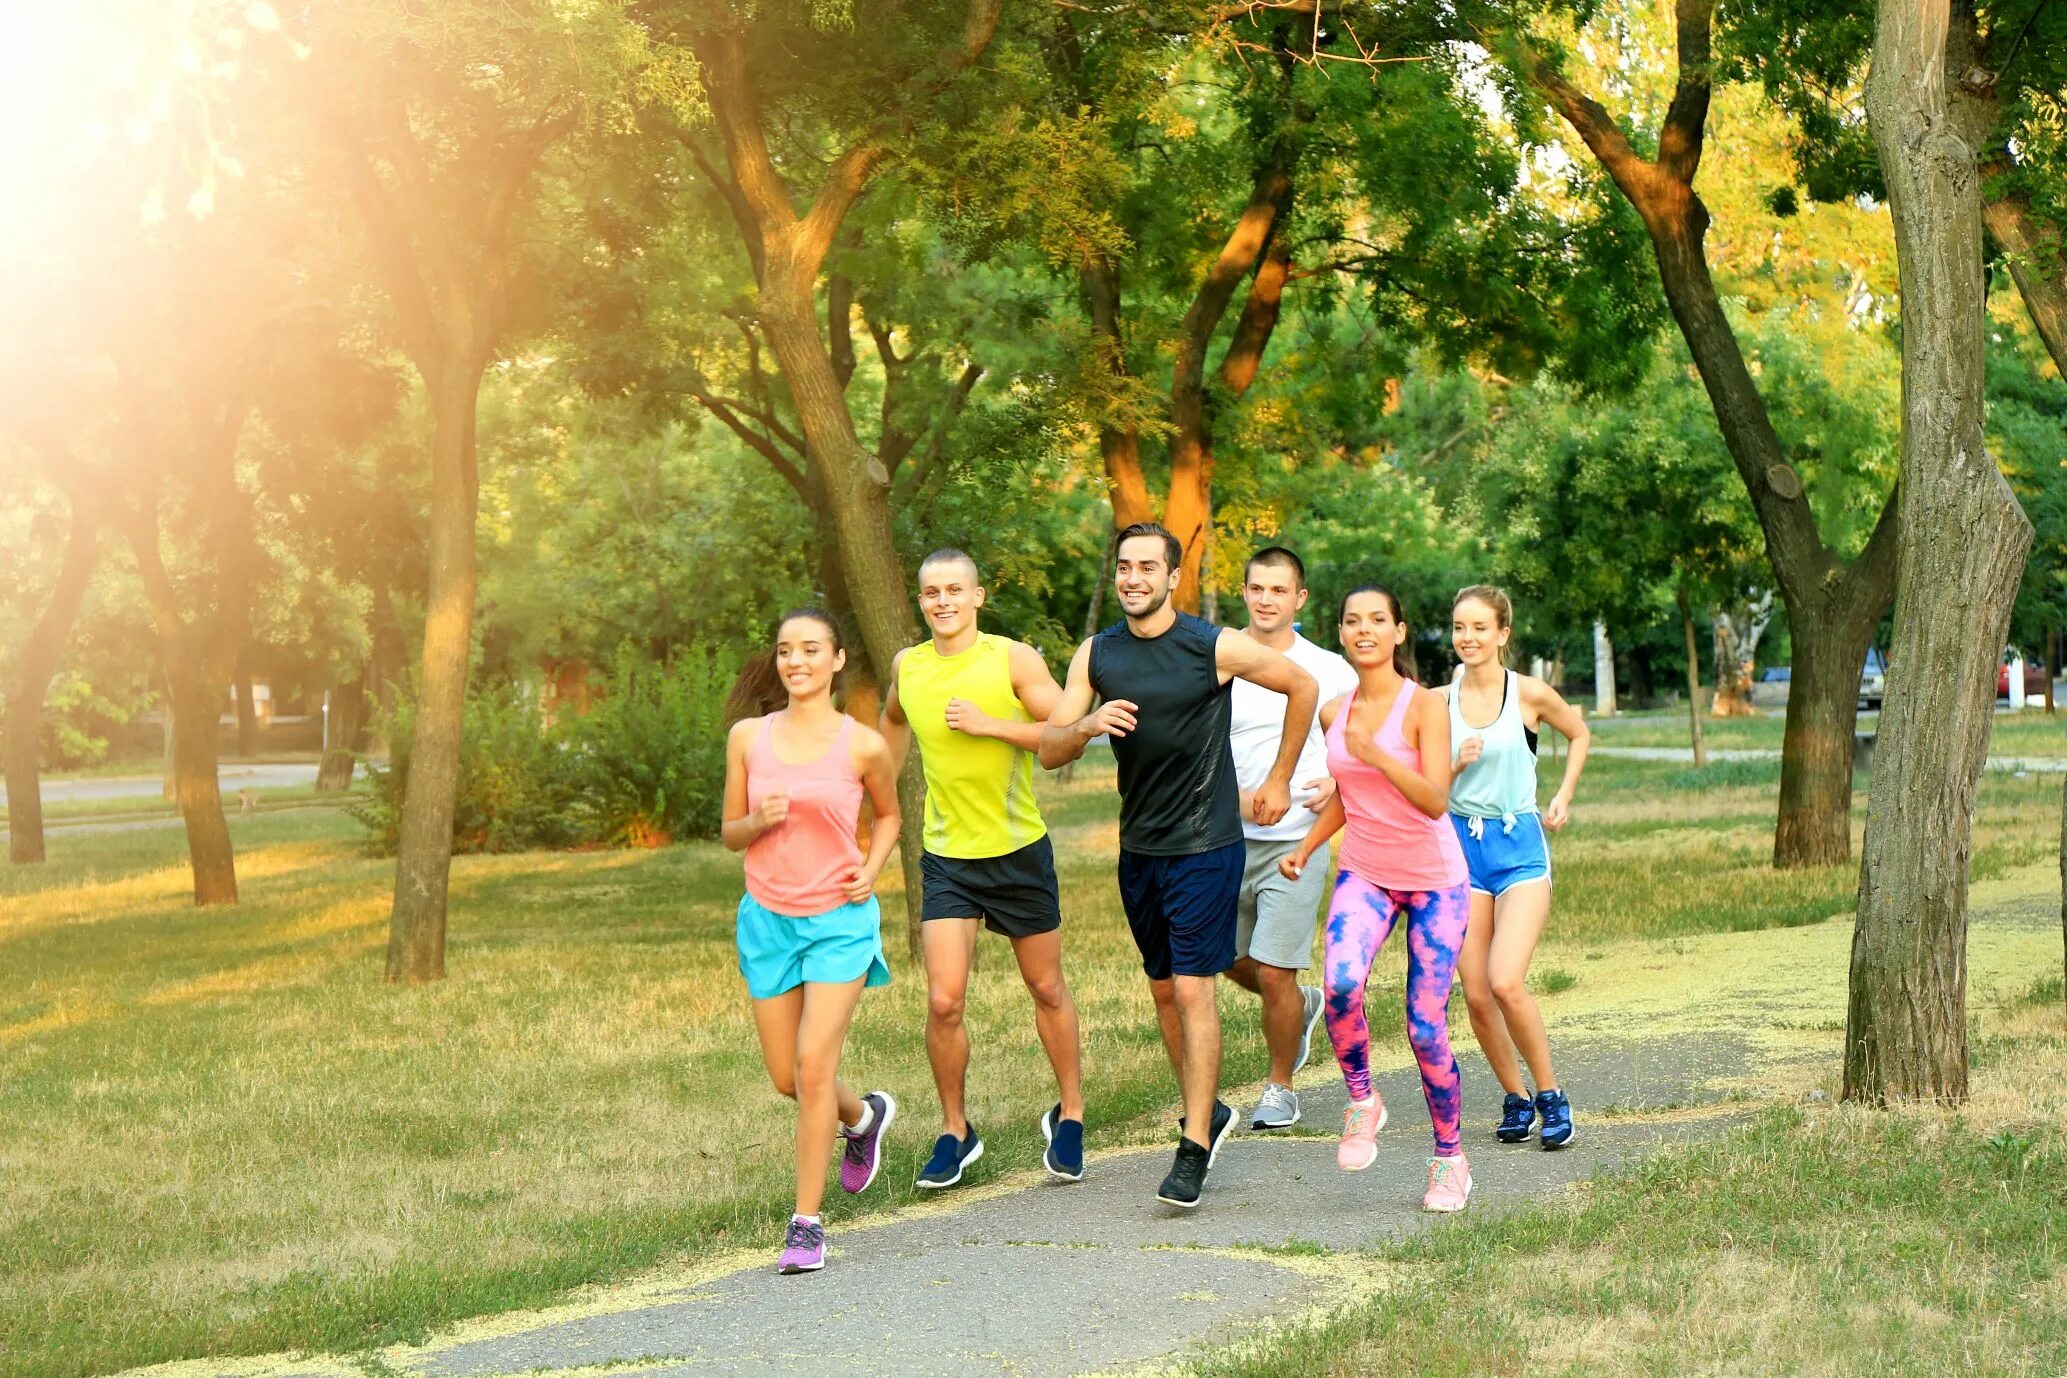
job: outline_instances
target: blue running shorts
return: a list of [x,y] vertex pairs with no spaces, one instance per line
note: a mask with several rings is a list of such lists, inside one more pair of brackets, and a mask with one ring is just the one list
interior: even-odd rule
[[736,933],[739,967],[753,999],[771,999],[806,983],[840,984],[865,976],[867,987],[886,985],[891,981],[881,942],[879,902],[872,896],[864,902],[844,904],[818,915],[798,917],[772,912],[748,894],[743,896],[738,907]]
[[1498,817],[1477,818],[1451,814],[1467,865],[1471,892],[1497,897],[1517,885],[1534,880],[1549,880],[1551,876],[1547,839],[1539,814],[1533,811],[1513,816],[1512,827]]

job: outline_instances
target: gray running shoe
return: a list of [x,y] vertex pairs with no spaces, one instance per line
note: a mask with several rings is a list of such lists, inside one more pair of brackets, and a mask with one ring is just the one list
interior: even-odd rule
[[1268,1082],[1250,1116],[1252,1130],[1279,1129],[1287,1128],[1298,1122],[1301,1116],[1299,1098],[1290,1088]]
[[1294,1076],[1308,1063],[1314,1031],[1324,1012],[1325,1002],[1322,990],[1315,986],[1300,986],[1303,1003],[1302,1021],[1302,1032],[1298,1051],[1291,1070]]

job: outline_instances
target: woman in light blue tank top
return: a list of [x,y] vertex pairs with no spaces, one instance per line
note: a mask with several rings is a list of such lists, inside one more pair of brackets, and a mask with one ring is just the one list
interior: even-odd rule
[[[1587,754],[1589,733],[1582,717],[1548,683],[1505,669],[1503,653],[1511,634],[1512,604],[1500,589],[1482,585],[1461,590],[1453,605],[1452,641],[1464,669],[1447,691],[1456,768],[1448,804],[1470,874],[1470,919],[1458,966],[1476,1039],[1506,1093],[1497,1138],[1504,1143],[1526,1142],[1539,1115],[1541,1147],[1553,1151],[1571,1141],[1570,1107],[1556,1080],[1540,1012],[1526,985],[1527,969],[1549,914],[1552,885],[1546,833],[1562,829]],[[1568,738],[1570,747],[1562,782],[1547,808],[1539,811],[1536,800],[1538,728],[1545,723]],[[1531,1100],[1521,1073],[1524,1060],[1538,1090]]]

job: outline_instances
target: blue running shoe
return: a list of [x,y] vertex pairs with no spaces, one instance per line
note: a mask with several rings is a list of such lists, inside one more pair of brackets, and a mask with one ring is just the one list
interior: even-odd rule
[[1044,1166],[1052,1176],[1065,1181],[1080,1181],[1083,1176],[1083,1126],[1080,1121],[1064,1119],[1059,1104],[1043,1115],[1040,1124],[1047,1146],[1044,1155]]
[[961,1139],[950,1133],[943,1133],[937,1140],[931,1156],[916,1179],[916,1186],[922,1189],[942,1189],[958,1184],[966,1167],[980,1159],[984,1151],[984,1146],[971,1124]]
[[1537,1092],[1535,1099],[1535,1108],[1542,1121],[1539,1136],[1541,1147],[1548,1152],[1563,1148],[1571,1141],[1574,1131],[1569,1104],[1564,1094],[1554,1088]]
[[1536,1115],[1535,1107],[1528,1096],[1510,1092],[1505,1095],[1503,1106],[1503,1117],[1495,1132],[1497,1141],[1510,1144],[1526,1142],[1531,1135]]

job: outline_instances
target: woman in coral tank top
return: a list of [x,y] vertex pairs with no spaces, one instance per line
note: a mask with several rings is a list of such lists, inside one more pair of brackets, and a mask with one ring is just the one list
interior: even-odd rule
[[1346,829],[1326,933],[1325,1021],[1351,1097],[1337,1159],[1344,1170],[1361,1170],[1376,1160],[1376,1136],[1386,1123],[1386,1110],[1371,1084],[1365,992],[1374,958],[1404,914],[1408,931],[1407,1028],[1433,1124],[1435,1144],[1422,1208],[1433,1211],[1462,1210],[1473,1186],[1459,1136],[1461,1081],[1448,1036],[1446,1007],[1468,919],[1467,870],[1457,836],[1446,815],[1452,768],[1447,703],[1409,678],[1402,651],[1408,633],[1396,598],[1386,590],[1364,586],[1345,597],[1340,616],[1340,646],[1358,676],[1358,688],[1321,707],[1329,770],[1339,788],[1297,849],[1279,864],[1292,880],[1336,831]]
[[[884,738],[836,709],[831,694],[846,657],[838,624],[821,610],[805,607],[783,617],[772,652],[755,658],[742,673],[729,705],[740,718],[729,731],[722,831],[725,846],[745,853],[745,887],[737,918],[738,965],[747,984],[766,1066],[777,1090],[797,1102],[795,1209],[779,1264],[780,1273],[811,1272],[823,1267],[826,1239],[818,1211],[836,1126],[843,1148],[840,1178],[843,1189],[856,1194],[872,1183],[880,1166],[883,1136],[896,1114],[895,1100],[881,1090],[858,1096],[836,1077],[845,1037],[863,987],[888,983],[874,883],[896,842],[900,823],[893,768]],[[863,792],[876,812],[866,857],[855,840]]]

